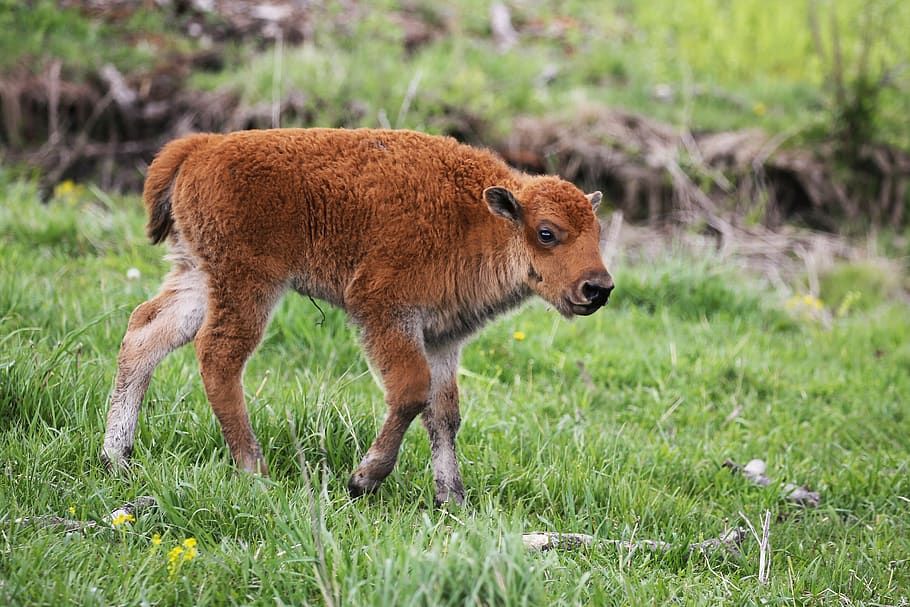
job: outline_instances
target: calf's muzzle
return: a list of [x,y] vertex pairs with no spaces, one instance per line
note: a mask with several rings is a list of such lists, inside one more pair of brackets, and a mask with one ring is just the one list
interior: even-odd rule
[[589,315],[596,311],[606,304],[614,287],[613,279],[608,272],[604,271],[586,275],[580,280],[572,301],[573,312],[577,315]]

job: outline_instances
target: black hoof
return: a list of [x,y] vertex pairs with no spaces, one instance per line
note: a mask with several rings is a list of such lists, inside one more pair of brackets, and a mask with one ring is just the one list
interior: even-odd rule
[[348,490],[352,498],[359,498],[368,494],[375,493],[381,484],[381,481],[373,481],[363,478],[359,478],[356,474],[351,477],[348,483]]
[[130,447],[117,457],[111,457],[103,448],[100,455],[100,459],[105,468],[108,473],[113,474],[131,471],[131,457],[133,449]]
[[363,496],[365,492],[361,487],[356,484],[353,478],[351,478],[348,483],[347,487],[350,494],[352,498],[359,498]]
[[439,509],[458,508],[464,505],[464,498],[463,494],[458,494],[452,493],[445,497],[435,496],[434,501],[435,507]]

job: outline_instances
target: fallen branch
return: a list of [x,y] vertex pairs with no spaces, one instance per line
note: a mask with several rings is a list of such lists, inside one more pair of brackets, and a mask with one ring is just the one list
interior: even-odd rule
[[[722,465],[735,473],[740,473],[754,484],[761,486],[769,486],[773,481],[765,475],[766,463],[759,459],[753,459],[743,467],[727,458]],[[809,490],[807,485],[798,485],[791,483],[782,484],[785,499],[792,501],[801,505],[813,507],[818,507],[820,500],[820,494]]]
[[108,85],[109,91],[117,105],[122,108],[130,109],[137,104],[139,100],[139,96],[136,91],[131,88],[122,73],[113,64],[105,64],[99,71],[99,75],[104,82]]
[[[657,540],[636,540],[632,541],[597,538],[590,535],[577,533],[533,532],[522,534],[522,540],[526,548],[537,551],[585,549],[599,547],[620,548],[631,553],[641,549],[655,553],[669,553],[680,547],[668,542]],[[749,532],[744,527],[737,527],[726,532],[718,538],[712,538],[701,542],[691,543],[686,548],[691,553],[711,553],[720,552],[727,556],[740,557],[739,547]]]
[[52,515],[41,515],[39,516],[18,518],[13,521],[14,524],[25,526],[31,526],[43,528],[61,526],[65,532],[87,531],[98,526],[98,521],[78,521]]
[[14,524],[25,526],[33,526],[41,528],[54,527],[62,527],[65,532],[83,532],[97,528],[106,528],[114,525],[114,521],[129,516],[134,516],[142,511],[151,509],[157,506],[157,500],[151,496],[141,496],[133,502],[129,502],[102,517],[101,521],[92,520],[80,521],[52,515],[43,515],[18,518],[13,521]]
[[105,516],[102,520],[108,523],[122,516],[134,516],[140,512],[145,510],[149,510],[157,506],[157,501],[155,497],[151,496],[141,496],[133,502],[129,502]]
[[860,146],[855,166],[848,172],[838,170],[837,145],[830,142],[809,149],[790,143],[801,129],[793,127],[773,137],[756,129],[694,133],[629,112],[593,104],[551,116],[519,117],[514,120],[508,139],[499,146],[500,153],[520,168],[537,172],[555,172],[582,185],[605,188],[614,207],[633,221],[645,220],[657,226],[679,225],[711,230],[722,249],[732,238],[747,236],[757,218],[765,228],[778,229],[794,218],[817,229],[836,232],[843,228],[843,219],[855,220],[867,213],[873,224],[899,226],[905,224],[905,195],[910,186],[910,154],[886,144],[868,142]]

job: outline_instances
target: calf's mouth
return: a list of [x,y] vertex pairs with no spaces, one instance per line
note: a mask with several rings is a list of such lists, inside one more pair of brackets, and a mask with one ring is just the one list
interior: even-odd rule
[[592,314],[608,303],[611,290],[603,290],[594,295],[590,300],[581,302],[574,301],[569,297],[565,298],[566,305],[573,315],[580,316],[587,316]]

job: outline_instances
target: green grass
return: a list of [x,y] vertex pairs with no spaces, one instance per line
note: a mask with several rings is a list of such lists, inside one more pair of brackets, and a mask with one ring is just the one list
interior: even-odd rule
[[[345,482],[379,427],[384,406],[357,347],[355,332],[337,310],[326,309],[326,320],[305,298],[286,297],[246,373],[252,419],[271,468],[270,480],[237,476],[203,393],[191,346],[172,355],[157,370],[140,421],[133,474],[123,479],[107,476],[98,457],[118,347],[131,308],[154,293],[165,270],[161,250],[145,244],[138,199],[104,199],[80,189],[41,207],[30,183],[4,183],[0,224],[0,605],[213,604],[324,604],[328,595],[335,605],[582,605],[897,604],[907,599],[910,582],[910,477],[910,311],[889,299],[851,309],[829,327],[788,312],[783,296],[710,259],[693,260],[681,254],[632,267],[620,261],[613,269],[619,287],[607,310],[569,323],[537,303],[491,325],[466,350],[461,374],[463,425],[458,442],[467,492],[467,506],[440,512],[432,507],[433,484],[426,438],[417,424],[407,435],[399,464],[376,496],[351,502]],[[741,559],[690,557],[681,549],[662,555],[604,550],[531,554],[521,545],[520,533],[537,530],[587,533],[608,539],[660,539],[679,545],[715,537],[746,516],[755,522],[764,510],[772,511],[770,584],[757,582],[759,546],[747,539]],[[139,495],[154,495],[160,506],[120,529],[74,533],[13,523],[19,517],[57,515],[92,522]],[[719,467],[726,457],[743,463],[756,456],[768,461],[772,478],[809,484],[823,496],[817,511],[783,503],[777,487],[759,488]],[[189,536],[197,540],[198,556],[169,574],[167,553]],[[302,477],[295,445],[298,439],[314,486],[312,495]],[[127,269],[139,268],[141,279],[126,280]],[[594,385],[588,386],[576,361],[582,362]]]
[[187,51],[199,46],[196,42],[175,32],[175,17],[169,22],[164,12],[147,8],[127,9],[120,12],[118,18],[103,22],[72,6],[65,7],[51,0],[0,0],[0,24],[5,34],[0,40],[0,72],[19,67],[26,67],[35,74],[46,70],[54,60],[61,62],[63,76],[67,78],[83,78],[96,73],[103,64],[112,63],[122,71],[153,68],[161,57],[177,51]]

